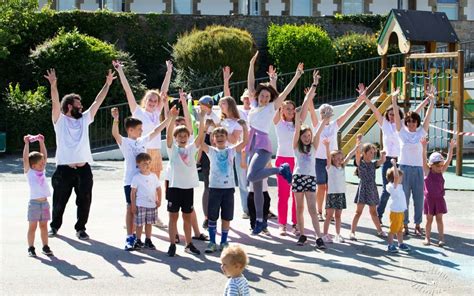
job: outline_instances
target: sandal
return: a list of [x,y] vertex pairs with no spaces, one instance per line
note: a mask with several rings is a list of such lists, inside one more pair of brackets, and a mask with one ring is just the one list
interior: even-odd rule
[[431,240],[426,239],[423,241],[423,245],[425,246],[429,246],[431,244],[430,241]]
[[386,238],[387,237],[387,233],[382,230],[383,231],[377,232],[377,235],[382,238]]
[[193,236],[192,239],[204,241],[209,241],[209,237],[206,235],[202,233],[198,236]]
[[420,226],[418,224],[415,228],[415,234],[418,238],[419,237],[423,236],[423,232]]

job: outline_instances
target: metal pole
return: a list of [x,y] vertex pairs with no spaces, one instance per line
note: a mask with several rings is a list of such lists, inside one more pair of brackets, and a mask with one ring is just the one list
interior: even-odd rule
[[463,142],[463,137],[460,133],[464,132],[463,131],[464,104],[464,51],[459,49],[458,54],[458,90],[459,94],[458,97],[457,120],[457,132],[458,132],[457,136],[456,171],[456,175],[462,176]]

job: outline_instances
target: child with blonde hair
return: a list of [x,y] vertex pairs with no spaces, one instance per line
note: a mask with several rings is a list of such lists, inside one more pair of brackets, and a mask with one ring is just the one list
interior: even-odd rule
[[245,268],[249,262],[247,255],[241,247],[237,245],[232,245],[234,246],[230,246],[223,251],[221,255],[221,269],[225,276],[229,278],[226,285],[224,292],[224,296],[229,296],[240,295],[245,296],[250,295],[248,283],[246,278],[242,274]]
[[424,213],[427,219],[425,229],[425,238],[424,245],[430,245],[431,233],[431,227],[433,219],[435,216],[437,225],[439,237],[438,246],[442,248],[445,244],[444,233],[443,215],[447,213],[447,208],[444,196],[445,191],[444,186],[445,181],[443,177],[443,174],[448,168],[452,158],[454,149],[456,146],[456,142],[453,138],[449,144],[449,151],[446,159],[438,152],[433,152],[426,163],[428,141],[423,137],[421,141],[423,148],[423,154],[424,188]]

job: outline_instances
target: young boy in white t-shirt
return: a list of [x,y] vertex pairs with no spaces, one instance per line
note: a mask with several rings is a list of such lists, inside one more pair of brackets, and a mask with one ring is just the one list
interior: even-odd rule
[[[246,124],[244,120],[237,121],[243,127],[243,139],[235,145],[227,147],[228,139],[228,133],[226,129],[222,127],[218,127],[213,130],[211,134],[211,142],[217,147],[209,146],[203,141],[201,144],[201,148],[208,156],[210,163],[209,198],[208,209],[208,228],[210,241],[205,251],[207,253],[212,253],[217,250],[216,239],[217,220],[220,212],[222,223],[220,251],[229,246],[227,238],[230,227],[230,222],[233,218],[235,185],[233,164],[236,152],[242,150],[248,142],[248,133]],[[201,117],[205,116],[202,112]]]
[[[127,133],[127,137],[121,136],[119,130],[119,110],[116,108],[112,108],[111,111],[114,120],[112,128],[112,134],[124,157],[124,191],[127,205],[126,216],[126,222],[127,234],[125,250],[129,251],[134,249],[136,241],[136,236],[134,235],[133,222],[133,215],[131,211],[131,199],[130,195],[131,189],[131,182],[134,175],[138,173],[138,169],[136,163],[136,159],[137,155],[146,151],[145,145],[152,139],[160,135],[161,131],[165,128],[169,121],[169,117],[158,125],[152,132],[142,137],[142,122],[138,119],[131,117],[127,117],[124,121],[125,129]],[[172,114],[176,114],[177,112],[176,108],[172,108],[169,112]]]
[[[161,204],[161,184],[156,174],[151,172],[151,156],[146,153],[139,153],[136,158],[136,163],[139,169],[139,172],[133,176],[131,183],[131,212],[135,217],[136,233],[137,239],[134,247],[137,249],[143,248],[154,250],[156,249],[151,240],[152,226],[156,223],[158,214],[158,208]],[[143,224],[145,227],[145,243],[143,244],[141,240],[142,228]]]

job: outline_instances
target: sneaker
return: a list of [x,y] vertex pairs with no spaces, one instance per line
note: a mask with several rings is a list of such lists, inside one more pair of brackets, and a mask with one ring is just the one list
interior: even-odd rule
[[319,222],[321,222],[325,221],[324,217],[323,217],[322,213],[318,213],[318,218]]
[[279,235],[282,236],[286,236],[286,225],[279,225]]
[[412,250],[411,249],[407,244],[403,243],[401,243],[400,245],[399,243],[399,248],[400,250],[408,252]]
[[288,163],[283,163],[279,168],[279,173],[290,185],[292,181],[292,175],[290,167]]
[[355,235],[355,233],[351,232],[350,235],[349,239],[352,241],[357,241],[357,239]]
[[79,238],[81,240],[87,240],[89,239],[89,235],[84,231],[86,230],[79,230],[79,232],[78,230],[76,234],[77,238]]
[[319,238],[317,239],[316,240],[315,248],[317,249],[321,249],[320,250],[326,249],[326,246],[322,238]]
[[222,243],[220,245],[220,249],[219,247],[220,251],[222,251],[227,248],[229,247],[229,243],[227,242]]
[[210,254],[208,253],[213,253],[217,251],[217,245],[214,243],[210,242],[207,246],[204,252]]
[[244,212],[242,215],[242,219],[250,219],[250,218],[249,214]]
[[438,242],[438,246],[440,247],[444,247],[445,246],[445,242],[441,240]]
[[324,242],[325,243],[333,243],[333,241],[330,235],[327,234],[323,236],[322,239]]
[[270,211],[269,210],[268,217],[267,215],[268,219],[277,219],[277,215]]
[[340,243],[344,243],[345,241],[345,239],[340,235],[336,235],[335,240],[336,242]]
[[28,256],[31,257],[37,257],[35,250],[36,249],[32,246],[28,248]]
[[126,244],[124,248],[125,251],[132,251],[134,248],[135,239],[134,236],[128,236],[126,239]]
[[296,236],[300,236],[300,230],[299,232],[297,224],[293,224],[292,227],[292,233]]
[[377,235],[382,238],[386,238],[387,237],[387,233],[383,231],[379,231],[381,232],[377,232]]
[[145,240],[144,247],[146,249],[152,250],[156,250],[156,248],[154,244],[152,242],[150,238],[146,238]]
[[143,242],[139,239],[136,239],[134,245],[134,249],[137,250],[141,250],[144,246]]
[[202,225],[203,229],[208,229],[208,219],[205,219]]
[[51,237],[56,237],[58,230],[54,228],[51,227],[49,231],[48,232],[48,237],[53,238]]
[[200,251],[191,243],[190,243],[186,246],[185,251],[185,252],[196,255],[200,255]]
[[158,218],[157,219],[157,220],[155,224],[154,225],[154,226],[159,228],[162,229],[166,229],[167,227],[167,225]]
[[270,235],[270,233],[268,229],[269,228],[264,228],[263,230],[262,228],[262,233],[266,235]]
[[393,244],[392,245],[388,245],[388,252],[393,253],[398,253],[398,251],[397,247]]
[[176,252],[176,245],[174,244],[170,244],[169,248],[167,252],[167,255],[170,257],[174,257]]
[[48,245],[44,245],[42,249],[42,253],[45,255],[49,256],[53,256],[53,253]]
[[307,240],[307,237],[304,235],[300,235],[299,240],[298,238],[297,245],[299,246],[303,246]]
[[255,227],[254,228],[252,232],[252,235],[257,235],[261,232],[262,232],[264,228],[266,228],[265,222],[256,221]]

